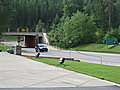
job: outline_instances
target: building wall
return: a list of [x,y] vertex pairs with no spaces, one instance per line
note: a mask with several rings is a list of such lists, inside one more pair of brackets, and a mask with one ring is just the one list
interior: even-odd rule
[[35,47],[35,36],[25,36],[24,39],[25,47]]
[[[34,36],[25,36],[24,39],[24,46],[27,47],[31,47],[29,48],[35,47],[35,43],[36,45],[35,41],[36,37]],[[44,43],[43,38],[44,37],[39,37],[39,43]]]

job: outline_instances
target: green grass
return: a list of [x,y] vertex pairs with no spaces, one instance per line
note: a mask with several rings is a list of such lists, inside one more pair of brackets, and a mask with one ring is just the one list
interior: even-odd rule
[[113,53],[120,54],[120,45],[114,45],[116,46],[112,45],[108,45],[108,49],[106,45],[102,44],[87,44],[85,45],[81,45],[75,48],[74,49],[78,51],[85,51],[96,52],[109,53]]
[[0,39],[0,41],[17,41],[17,36],[2,36]]
[[22,51],[22,52],[27,53],[31,53],[31,52],[23,50]]
[[6,40],[9,41],[17,41],[18,39],[18,37],[16,36],[6,36]]
[[82,62],[69,61],[65,61],[65,64],[61,65],[60,65],[58,60],[56,59],[48,59],[36,58],[30,57],[30,59],[31,59],[45,63],[55,66],[64,68],[70,70],[81,73],[95,77],[106,80],[116,83],[120,84],[120,67],[118,66],[101,65],[99,64],[86,63]]
[[1,44],[0,45],[0,50],[5,51],[10,48],[11,48],[11,47]]

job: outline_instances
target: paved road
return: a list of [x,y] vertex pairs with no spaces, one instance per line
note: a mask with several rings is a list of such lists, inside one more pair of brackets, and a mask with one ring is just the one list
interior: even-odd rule
[[[41,52],[41,55],[55,56],[62,57],[75,58],[73,59],[79,60],[85,62],[96,63],[100,64],[103,63],[101,64],[111,65],[120,66],[120,55],[118,54],[111,54],[101,53],[87,52],[79,52],[73,51],[59,50],[50,49],[49,52]],[[32,55],[35,55],[35,51],[34,48],[24,48],[22,49],[30,52],[34,54]]]
[[102,80],[92,77],[82,74],[67,70],[53,66],[52,66],[38,62],[27,59],[24,57],[13,55],[7,53],[1,52],[3,53],[0,53],[0,90],[3,88],[7,88],[3,90],[7,90],[9,89],[14,90],[51,90],[120,90],[120,88],[117,84]]
[[[68,57],[73,58],[77,60],[79,60],[85,62],[96,63],[100,64],[103,63],[101,64],[111,65],[120,66],[120,54],[111,54],[101,53],[87,52],[79,52],[73,51],[69,52],[71,51],[59,50],[53,47],[49,46],[49,52],[44,53],[43,51],[41,54],[42,55],[53,56],[64,57]],[[30,52],[34,54],[30,54],[32,55],[35,55],[35,51],[34,48],[24,48],[22,49]],[[17,44],[17,42],[2,42],[9,46],[12,46]]]

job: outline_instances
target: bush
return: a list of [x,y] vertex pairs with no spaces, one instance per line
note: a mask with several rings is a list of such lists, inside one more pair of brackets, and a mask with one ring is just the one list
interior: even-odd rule
[[117,38],[119,42],[120,40],[120,28],[116,29],[112,29],[111,31],[107,32],[107,35],[106,33],[105,38]]
[[[61,23],[57,24],[56,26],[54,25],[51,32],[49,34],[49,39],[51,44],[56,45],[63,48],[68,48],[77,46],[81,44],[85,44],[94,42],[96,37],[95,36],[96,29],[97,29],[95,25],[93,17],[89,16],[86,14],[82,13],[78,11],[77,10],[77,14],[76,12],[72,17],[68,17],[64,18],[64,16],[61,20]],[[69,43],[70,39],[72,42],[73,43]]]
[[95,34],[96,36],[96,43],[100,44],[103,43],[103,39],[105,35],[104,32],[100,29],[99,28]]

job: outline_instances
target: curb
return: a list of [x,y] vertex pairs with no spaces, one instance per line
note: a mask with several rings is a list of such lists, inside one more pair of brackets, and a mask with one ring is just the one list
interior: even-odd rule
[[[37,58],[41,58],[54,59],[60,59],[62,57],[51,57],[41,56]],[[79,60],[74,60],[74,58],[65,58],[65,60],[73,61],[80,62],[82,61]],[[27,57],[37,57],[35,56],[23,55],[20,56]]]

